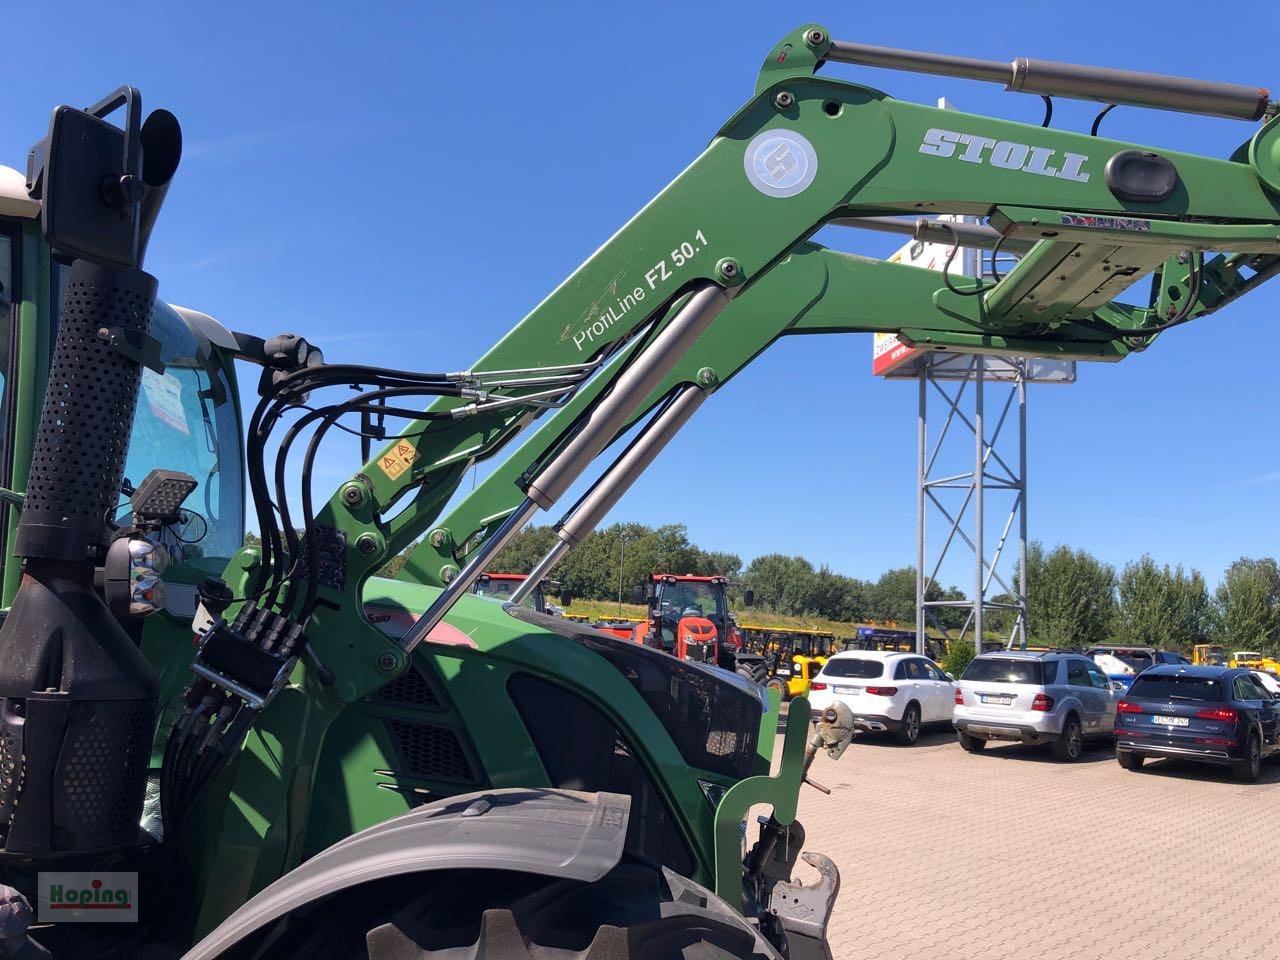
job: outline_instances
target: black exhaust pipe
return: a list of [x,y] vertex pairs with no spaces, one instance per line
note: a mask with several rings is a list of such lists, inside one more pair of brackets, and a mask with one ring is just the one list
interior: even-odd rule
[[[78,250],[70,233],[53,248],[74,254],[63,304],[14,552],[25,559],[23,582],[0,632],[0,849],[6,854],[42,859],[116,850],[137,844],[159,692],[155,673],[94,589],[94,570],[105,555],[109,521],[118,502],[141,375],[138,346],[147,339],[158,282],[139,268],[143,251],[180,156],[180,132],[171,114],[160,112],[139,133],[120,131],[121,160],[102,170],[73,157],[48,166],[41,180],[44,204],[72,210],[73,198],[104,195],[101,218],[133,217],[132,248]],[[85,193],[85,182],[129,184],[130,158],[144,150],[141,191],[124,191],[126,202],[104,190]],[[54,123],[93,123],[102,132],[101,116],[60,107]],[[81,236],[104,236],[86,228],[99,213],[81,203],[76,227]],[[126,130],[137,131],[135,90]],[[76,141],[53,130],[50,143]]]

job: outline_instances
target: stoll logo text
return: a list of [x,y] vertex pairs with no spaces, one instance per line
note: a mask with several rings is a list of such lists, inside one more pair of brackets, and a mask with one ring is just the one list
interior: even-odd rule
[[1064,151],[1059,159],[1056,149],[996,139],[961,132],[930,127],[924,134],[919,153],[929,156],[952,158],[973,164],[984,164],[1004,169],[1082,183],[1089,183],[1090,175],[1081,168],[1089,159],[1088,155]]
[[48,873],[41,872],[39,876],[38,922],[137,922],[138,877],[136,873],[116,872],[101,873],[91,872],[70,872]]

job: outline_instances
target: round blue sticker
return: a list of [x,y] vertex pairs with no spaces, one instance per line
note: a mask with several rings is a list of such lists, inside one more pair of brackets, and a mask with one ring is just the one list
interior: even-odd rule
[[761,192],[772,197],[791,197],[803,192],[814,180],[817,170],[817,155],[812,145],[802,134],[774,129],[761,133],[750,141],[744,154],[744,166],[747,178]]

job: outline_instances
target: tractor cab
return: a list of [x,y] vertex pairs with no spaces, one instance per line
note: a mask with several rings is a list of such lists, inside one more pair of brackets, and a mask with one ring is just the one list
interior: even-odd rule
[[[766,678],[762,657],[745,650],[740,626],[730,612],[727,597],[728,578],[721,576],[702,576],[652,573],[648,582],[635,587],[635,602],[648,604],[647,619],[631,627],[625,624],[599,625],[610,632],[620,633],[621,629],[630,629],[634,640],[666,651],[680,658],[710,662],[762,685]],[[746,606],[753,605],[753,591],[745,590],[742,597]]]
[[[504,602],[512,601],[517,593],[527,580],[527,575],[522,573],[483,573],[476,581],[471,591],[474,595],[488,597]],[[547,589],[556,590],[559,586],[554,582],[543,578],[518,604],[535,612],[561,616],[569,603],[567,594],[560,592],[560,607],[547,602]]]

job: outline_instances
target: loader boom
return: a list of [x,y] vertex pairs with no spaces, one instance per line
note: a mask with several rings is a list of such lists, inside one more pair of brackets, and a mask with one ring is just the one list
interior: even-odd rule
[[[1114,361],[1147,347],[1162,329],[1218,309],[1280,271],[1280,128],[1272,117],[1230,159],[1215,159],[895,101],[878,91],[815,73],[825,62],[843,61],[970,76],[1005,81],[1004,75],[1058,77],[1040,84],[1048,92],[1173,109],[1194,81],[1036,63],[1037,70],[981,62],[834,42],[822,27],[808,26],[786,37],[769,53],[754,98],[733,116],[699,158],[476,365],[510,363],[509,349],[548,364],[621,352],[443,519],[429,527],[415,514],[412,527],[432,534],[414,549],[402,576],[438,586],[449,582],[521,502],[527,484],[640,347],[635,341],[647,323],[666,323],[672,292],[708,280],[738,291],[720,315],[647,397],[636,399],[625,430],[680,387],[712,392],[782,335],[891,330],[921,349]],[[990,225],[955,240],[1019,250],[1023,260],[995,285],[842,254],[805,239],[825,223],[901,231],[894,215],[957,213],[987,217]],[[1274,115],[1275,103],[1259,88],[1205,84],[1187,110],[1253,118]],[[434,449],[395,485],[366,466],[378,501],[394,499],[462,451],[441,454]],[[1127,303],[1116,298],[1149,277],[1149,286]],[[717,272],[727,261],[737,268],[731,280]],[[935,238],[948,227],[926,220],[928,230]],[[405,544],[405,527],[388,547]]]

